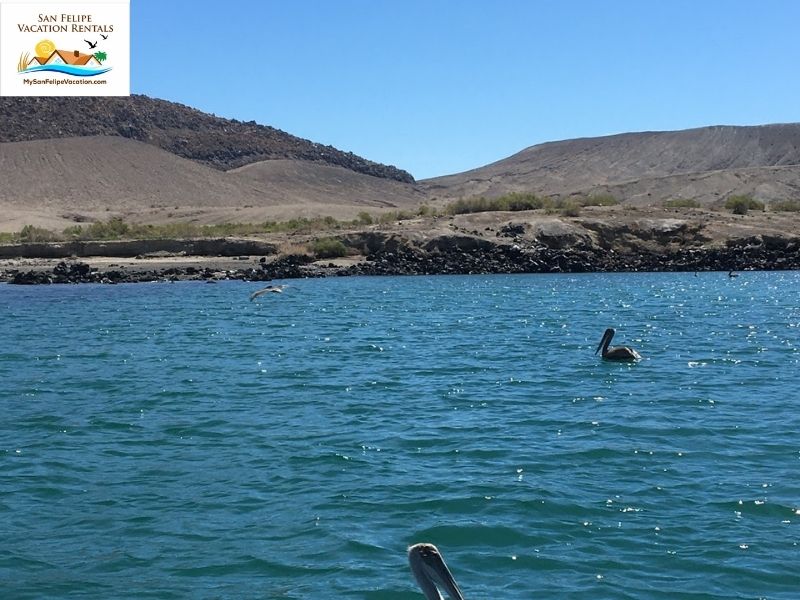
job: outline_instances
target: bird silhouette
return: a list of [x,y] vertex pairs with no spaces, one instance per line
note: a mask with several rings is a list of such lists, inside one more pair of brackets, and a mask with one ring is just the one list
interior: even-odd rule
[[88,40],[83,40],[88,44],[89,44],[90,49],[94,49],[97,45],[97,41],[93,43]]
[[270,285],[262,289],[254,292],[250,294],[249,298],[251,302],[256,298],[262,295],[269,293],[282,293],[287,286],[288,285]]
[[602,359],[614,361],[636,361],[642,358],[636,351],[629,347],[622,346],[618,347],[608,347],[615,334],[614,328],[607,328],[595,352],[596,355],[602,348]]
[[103,34],[100,34],[103,39],[106,40],[108,39],[108,36]]

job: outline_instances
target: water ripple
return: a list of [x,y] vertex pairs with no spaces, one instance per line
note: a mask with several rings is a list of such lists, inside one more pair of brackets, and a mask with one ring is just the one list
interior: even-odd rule
[[[0,286],[0,378],[0,507],[5,542],[0,550],[0,597],[165,598],[280,598],[339,597],[399,600],[419,597],[404,561],[407,544],[430,540],[442,548],[467,597],[618,599],[797,598],[800,513],[800,414],[797,410],[799,350],[798,273],[744,273],[734,281],[718,273],[373,278],[296,281],[292,293],[257,304],[246,301],[251,283],[26,287]],[[616,326],[619,343],[635,346],[646,358],[638,364],[605,364],[592,355],[604,327]]]

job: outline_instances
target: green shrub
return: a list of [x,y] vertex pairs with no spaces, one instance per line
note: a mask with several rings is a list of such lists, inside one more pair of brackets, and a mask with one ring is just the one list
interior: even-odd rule
[[452,215],[482,212],[503,211],[519,211],[540,209],[545,206],[546,200],[531,193],[521,193],[513,192],[497,198],[489,199],[481,197],[461,199],[449,204],[445,208],[445,212]]
[[613,206],[619,204],[619,202],[612,194],[598,194],[587,197],[578,200],[579,205],[584,207],[593,206]]
[[319,258],[336,258],[346,256],[348,251],[347,246],[340,240],[333,238],[321,238],[313,241],[309,246],[314,255]]
[[581,204],[574,200],[568,199],[558,203],[560,204],[559,211],[561,215],[565,216],[576,217],[580,215]]
[[373,224],[373,218],[367,211],[362,211],[358,213],[357,219],[352,223],[355,225],[369,225]]
[[667,200],[663,203],[664,207],[669,208],[698,208],[701,206],[699,202],[693,199],[675,198],[677,199],[673,199]]
[[46,229],[30,225],[26,225],[22,229],[16,236],[17,241],[23,243],[34,243],[58,241],[62,238],[55,233]]
[[379,223],[390,223],[398,221],[413,219],[415,215],[407,211],[392,211],[386,212],[380,214],[377,219]]
[[741,215],[747,214],[748,210],[765,210],[765,205],[761,202],[756,200],[748,195],[732,195],[726,201],[725,208],[731,210],[734,214]]
[[794,199],[784,200],[772,202],[769,206],[770,210],[777,212],[800,212],[800,200]]
[[574,196],[567,198],[556,198],[540,197],[533,194],[519,193],[511,193],[494,199],[489,199],[482,197],[466,199],[462,199],[448,205],[445,210],[449,214],[461,214],[477,212],[500,211],[515,211],[543,209],[549,214],[561,214],[567,216],[579,216],[581,207],[594,206],[611,206],[619,204],[619,200],[611,194],[598,194],[590,196]]

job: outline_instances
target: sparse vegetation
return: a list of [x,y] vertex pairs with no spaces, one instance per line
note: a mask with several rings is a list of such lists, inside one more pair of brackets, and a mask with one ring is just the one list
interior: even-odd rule
[[561,202],[560,206],[557,210],[562,216],[576,217],[580,215],[581,208],[581,204],[577,201],[572,199],[568,199]]
[[619,202],[612,194],[599,194],[577,199],[576,202],[579,206],[585,207],[592,206],[613,206],[619,204]]
[[574,196],[566,199],[541,197],[531,193],[512,193],[492,199],[488,199],[483,197],[462,199],[447,205],[445,212],[452,215],[480,212],[503,211],[518,211],[544,209],[549,213],[560,213],[566,216],[578,216],[582,207],[593,206],[612,206],[620,203],[612,194],[600,194],[589,196]]
[[365,211],[359,212],[356,220],[357,224],[362,225],[371,225],[373,222],[373,218],[369,213]]
[[376,217],[362,211],[355,220],[341,221],[329,216],[310,219],[306,218],[291,219],[286,221],[268,221],[260,223],[226,223],[207,225],[185,222],[176,222],[153,225],[129,223],[118,217],[83,225],[76,225],[65,228],[61,233],[28,225],[18,232],[0,234],[0,243],[21,243],[71,241],[106,241],[128,239],[179,239],[212,238],[277,233],[312,233],[326,231],[333,231],[348,227],[369,225],[377,221],[385,223],[414,218],[412,213],[401,211],[384,213]]
[[426,204],[422,204],[417,211],[417,215],[425,217],[426,216],[432,216],[436,214],[436,210]]
[[58,241],[62,238],[50,230],[26,224],[18,234],[17,241],[21,243],[33,243]]
[[734,214],[741,215],[747,214],[748,210],[759,210],[763,211],[765,208],[765,204],[748,195],[732,195],[726,201],[725,208],[731,210]]
[[301,218],[284,221],[268,221],[261,223],[226,223],[210,225],[202,225],[185,222],[175,222],[156,225],[129,224],[116,217],[104,222],[96,222],[86,226],[76,225],[63,230],[66,239],[79,240],[157,239],[202,238],[223,237],[286,232],[310,232],[333,230],[346,226],[357,224],[365,224],[365,218],[372,218],[364,212],[358,219],[348,222],[339,221],[329,216],[311,219]]
[[769,206],[770,210],[776,212],[800,212],[800,200],[794,199],[787,200],[783,200],[779,201],[771,202]]
[[483,197],[460,199],[447,205],[445,209],[446,213],[452,215],[482,212],[503,211],[519,211],[540,209],[545,206],[547,199],[545,199],[530,193],[511,193],[497,198],[489,199]]
[[673,199],[667,200],[663,203],[664,207],[669,208],[700,208],[700,203],[693,199],[677,198]]
[[339,258],[347,255],[348,251],[347,246],[340,240],[333,238],[321,238],[313,241],[308,247],[317,258]]
[[378,218],[378,223],[390,223],[404,220],[408,220],[412,219],[416,216],[410,212],[404,211],[392,211],[390,212],[381,213]]

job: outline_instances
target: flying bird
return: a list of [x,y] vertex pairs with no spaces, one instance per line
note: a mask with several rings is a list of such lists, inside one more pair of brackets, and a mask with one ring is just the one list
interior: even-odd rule
[[450,600],[465,600],[459,588],[436,546],[426,543],[419,543],[411,546],[408,550],[409,564],[414,577],[427,600],[443,600],[440,590],[446,592]]
[[254,292],[250,294],[249,298],[251,302],[256,298],[262,295],[269,293],[282,293],[287,286],[285,285],[269,285],[264,288]]
[[107,40],[108,39],[108,35],[100,34],[103,39],[103,40]]
[[97,41],[93,43],[88,40],[83,40],[89,45],[90,49],[94,49],[97,45]]
[[605,331],[597,348],[595,354],[602,349],[602,356],[603,360],[620,361],[636,361],[642,358],[636,351],[629,347],[624,346],[612,347],[608,347],[615,333],[614,328],[607,328]]

